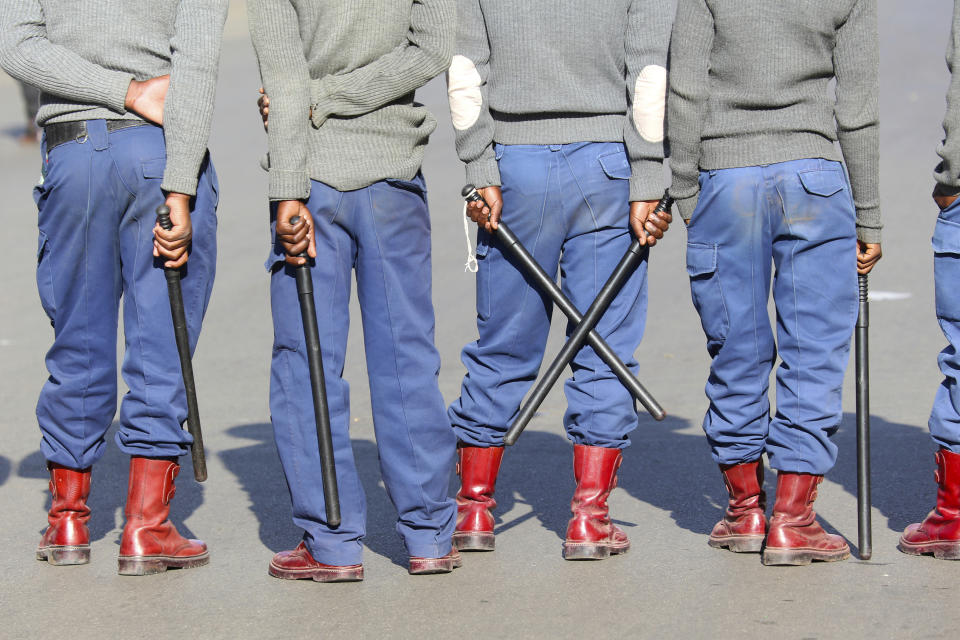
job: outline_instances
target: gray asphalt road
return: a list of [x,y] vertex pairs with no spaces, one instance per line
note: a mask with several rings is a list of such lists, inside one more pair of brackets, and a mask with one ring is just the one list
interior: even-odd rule
[[[936,211],[928,199],[947,82],[943,59],[951,9],[945,0],[881,3],[884,258],[872,279],[873,303],[874,558],[799,568],[765,568],[756,557],[708,549],[705,536],[723,509],[724,490],[700,429],[708,358],[683,269],[684,229],[674,228],[652,259],[649,328],[641,349],[642,377],[671,414],[663,423],[642,419],[611,502],[613,514],[634,541],[630,554],[599,563],[564,563],[559,554],[572,484],[571,451],[560,426],[564,399],[556,392],[505,461],[499,483],[497,552],[465,556],[464,567],[449,576],[410,577],[377,467],[359,323],[353,322],[346,373],[352,385],[353,439],[370,506],[365,582],[341,585],[278,581],[266,575],[272,553],[295,545],[298,537],[269,427],[267,392],[271,331],[264,260],[268,247],[265,200],[266,179],[256,163],[266,144],[253,107],[258,81],[241,3],[234,3],[226,37],[211,150],[221,178],[219,275],[195,362],[211,479],[201,486],[182,473],[173,514],[185,530],[208,540],[213,554],[209,567],[140,579],[116,576],[116,557],[126,482],[126,461],[113,449],[93,472],[93,562],[87,566],[55,568],[32,559],[44,523],[48,489],[33,410],[52,333],[37,301],[34,280],[36,233],[30,187],[40,173],[36,149],[20,147],[13,136],[21,118],[18,94],[9,78],[0,79],[0,192],[3,204],[0,285],[0,565],[0,637],[34,637],[52,628],[75,637],[443,637],[481,634],[493,637],[711,637],[747,634],[787,638],[946,637],[960,624],[955,587],[960,564],[904,556],[894,549],[899,531],[928,512],[934,496],[932,447],[924,426],[938,378],[935,356],[943,344],[933,313],[931,234]],[[433,215],[434,285],[442,389],[448,401],[456,397],[462,372],[458,349],[475,336],[472,275],[465,273],[459,193],[464,175],[455,157],[442,82],[435,81],[420,94],[441,121],[424,162]],[[846,419],[839,433],[840,460],[821,487],[818,511],[829,528],[856,542],[852,365],[845,398]],[[559,324],[548,353],[560,347]]]

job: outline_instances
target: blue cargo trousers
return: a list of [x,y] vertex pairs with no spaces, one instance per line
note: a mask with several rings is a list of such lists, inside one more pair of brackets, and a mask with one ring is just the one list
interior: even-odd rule
[[[630,166],[622,143],[577,143],[559,145],[495,145],[502,182],[503,209],[501,217],[551,278],[560,271],[562,289],[581,313],[586,311],[633,240],[628,224]],[[541,366],[550,326],[552,301],[532,285],[492,237],[482,229],[478,232],[477,313],[478,339],[464,347],[461,358],[467,370],[458,399],[449,408],[450,419],[459,440],[471,447],[503,446],[503,438]],[[568,406],[563,420],[567,436],[575,444],[621,449],[630,445],[628,435],[639,423],[633,397],[590,346],[583,347],[571,364],[573,376],[564,383]],[[594,329],[634,373],[638,367],[634,354],[644,333],[647,299],[647,260],[643,261]],[[574,327],[567,323],[568,336]]]
[[[836,463],[837,449],[830,439],[842,420],[841,391],[857,309],[855,210],[842,164],[822,159],[805,159],[767,165],[700,172],[700,198],[688,226],[687,265],[693,301],[699,314],[712,361],[705,391],[710,403],[703,424],[716,463],[733,464],[757,460],[765,451],[774,470],[822,475]],[[776,373],[776,409],[772,416],[768,397],[769,377],[779,352],[781,362]],[[768,315],[771,278],[776,314],[776,343]]]
[[[33,190],[38,210],[39,241],[37,259],[37,282],[41,303],[54,328],[54,343],[45,358],[49,376],[40,394],[36,413],[42,433],[41,451],[48,461],[73,468],[87,468],[104,454],[105,436],[117,410],[117,344],[118,314],[122,298],[124,346],[122,376],[129,389],[121,402],[116,442],[123,453],[149,457],[177,457],[187,452],[192,438],[181,426],[186,419],[186,403],[162,260],[152,255],[156,208],[166,200],[160,187],[166,162],[162,128],[146,125],[108,132],[105,120],[90,120],[85,138],[61,144],[48,151],[43,144],[42,182]],[[218,187],[214,168],[207,158],[202,167],[196,197],[192,199],[192,243],[188,262],[182,271],[182,288],[192,353],[197,341],[215,276]]]
[[365,496],[355,463],[349,435],[349,386],[343,375],[349,325],[350,273],[355,270],[362,321],[375,434],[384,486],[399,515],[396,528],[411,556],[438,558],[449,553],[457,508],[448,494],[449,475],[454,463],[455,443],[438,384],[440,358],[434,344],[434,315],[431,297],[431,254],[429,214],[423,177],[418,175],[413,181],[384,180],[358,190],[342,192],[313,180],[307,207],[313,216],[317,255],[311,266],[341,508],[342,523],[336,529],[327,526],[321,479],[321,468],[303,330],[293,266],[283,264],[284,250],[276,242],[266,266],[271,269],[271,302],[275,335],[271,370],[270,407],[276,442],[292,500],[294,522],[304,530],[304,540],[312,556],[321,563],[336,565],[361,564],[366,515]]
[[954,453],[960,453],[960,353],[960,296],[957,292],[957,286],[960,281],[960,198],[939,213],[933,236],[936,313],[941,328],[949,343],[939,354],[938,363],[944,378],[937,390],[928,424],[931,435],[936,444]]

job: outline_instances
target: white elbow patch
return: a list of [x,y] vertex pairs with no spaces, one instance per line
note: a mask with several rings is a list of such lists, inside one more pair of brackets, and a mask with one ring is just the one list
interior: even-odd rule
[[481,114],[482,98],[480,89],[481,79],[476,67],[472,61],[463,55],[454,55],[449,69],[447,73],[448,97],[453,125],[457,130],[465,130],[475,124]]
[[667,81],[667,71],[664,67],[657,65],[647,65],[641,72],[636,79],[633,102],[633,119],[636,128],[644,140],[655,143],[662,142],[664,138],[664,122]]

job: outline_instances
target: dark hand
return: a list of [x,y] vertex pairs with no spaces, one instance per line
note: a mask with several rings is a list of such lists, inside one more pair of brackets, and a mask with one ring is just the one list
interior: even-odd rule
[[[317,258],[313,228],[313,219],[309,211],[300,200],[288,200],[278,202],[276,221],[276,236],[287,255],[285,261],[292,265],[302,265],[307,263],[307,259],[299,255],[305,252],[312,258]],[[298,215],[299,219],[296,225],[291,224],[290,220]]]
[[268,123],[269,105],[270,101],[262,86],[259,89],[260,96],[257,101],[258,108],[260,113],[265,131],[268,131]]
[[879,260],[882,256],[881,243],[865,243],[858,240],[857,267],[858,274],[868,274]]
[[165,202],[170,211],[170,219],[173,226],[169,231],[156,224],[153,230],[154,234],[154,243],[153,256],[166,258],[164,266],[170,268],[178,268],[184,265],[188,259],[188,249],[192,236],[192,225],[189,204],[190,196],[177,193],[170,193],[167,197]]
[[663,236],[672,221],[672,215],[669,210],[653,214],[659,201],[635,201],[630,203],[630,226],[636,238],[640,240],[640,245],[654,246]]
[[477,190],[489,206],[485,206],[483,202],[467,202],[467,215],[470,219],[489,232],[496,231],[502,210],[502,199],[501,188],[498,186],[490,186],[483,188],[478,188]]
[[142,81],[133,80],[129,85],[124,104],[125,108],[158,125],[163,125],[163,113],[166,94],[169,86],[170,76],[169,74]]
[[958,194],[948,195],[941,184],[937,183],[934,188],[932,196],[938,207],[943,210],[950,206],[957,199]]

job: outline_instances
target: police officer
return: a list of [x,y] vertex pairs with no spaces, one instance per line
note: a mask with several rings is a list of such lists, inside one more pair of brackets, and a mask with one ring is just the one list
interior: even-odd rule
[[[561,269],[563,290],[577,308],[586,310],[632,241],[631,232],[651,246],[663,235],[671,216],[649,216],[662,193],[663,117],[666,83],[666,59],[671,3],[661,0],[610,0],[589,5],[543,0],[511,4],[487,0],[461,0],[457,49],[448,74],[448,91],[458,154],[465,164],[467,181],[478,187],[489,207],[471,204],[467,215],[481,226],[478,233],[477,310],[478,339],[464,347],[462,357],[467,370],[459,397],[448,410],[459,444],[458,522],[454,538],[460,550],[493,550],[494,492],[507,430],[542,362],[550,321],[552,302],[529,284],[498,246],[491,233],[502,218],[552,278]],[[563,424],[574,447],[575,490],[562,554],[568,559],[599,559],[628,550],[628,538],[608,517],[607,498],[616,484],[617,470],[638,418],[633,398],[589,346],[580,351],[572,365],[574,376],[566,384],[568,407]],[[644,332],[647,295],[645,260],[595,329],[631,369],[638,367],[633,355]]]
[[[342,376],[347,340],[351,273],[355,268],[382,479],[398,513],[397,529],[408,551],[410,574],[447,573],[461,563],[451,544],[455,508],[446,491],[455,448],[437,381],[440,360],[433,341],[434,316],[431,298],[430,232],[425,183],[420,171],[424,147],[437,122],[423,106],[414,102],[414,90],[448,67],[454,36],[454,0],[338,0],[320,3],[309,0],[252,0],[249,4],[250,29],[269,103],[269,194],[275,243],[268,262],[275,338],[271,374],[270,406],[277,446],[292,499],[294,522],[305,531],[298,547],[275,555],[268,569],[273,577],[331,582],[361,580],[366,505],[349,438],[348,383]],[[304,263],[302,252],[307,251],[313,278],[342,516],[342,523],[335,529],[325,521],[320,465],[306,354],[293,265]]]
[[[189,449],[191,438],[181,427],[187,414],[163,268],[189,265],[181,278],[192,348],[195,344],[214,278],[217,183],[207,152],[219,51],[228,0],[158,0],[150,3],[115,0],[81,3],[65,0],[9,0],[0,7],[0,65],[13,76],[42,90],[38,124],[43,127],[42,178],[34,193],[38,209],[39,237],[37,279],[41,302],[54,328],[54,342],[45,359],[49,374],[36,408],[42,434],[41,449],[49,465],[52,506],[36,557],[55,565],[89,563],[88,500],[92,465],[104,454],[106,433],[117,409],[116,364],[117,316],[122,298],[125,349],[122,373],[129,390],[121,403],[116,445],[131,458],[125,525],[120,544],[119,573],[141,575],[208,563],[206,544],[181,537],[168,518],[180,456]],[[155,224],[155,209],[164,202],[170,207],[173,228],[167,232]]]
[[[801,9],[797,3],[730,3],[713,0],[680,0],[672,34],[668,116],[673,178],[671,192],[688,227],[687,272],[712,361],[706,391],[710,405],[702,424],[730,495],[726,516],[712,531],[708,544],[738,552],[762,552],[764,564],[800,564],[847,559],[850,548],[840,536],[827,534],[817,522],[812,507],[822,477],[835,463],[837,450],[830,438],[841,423],[841,387],[857,310],[857,273],[868,273],[881,256],[878,155],[878,45],[876,0],[811,0]],[[761,455],[765,452],[778,477],[773,516],[767,528]],[[771,416],[767,382],[779,350],[781,361],[776,377],[776,409]],[[776,342],[766,313],[772,278],[777,315]],[[828,87],[836,79],[836,99]]]
[[935,185],[933,197],[940,210],[933,237],[936,296],[936,313],[942,329],[949,343],[938,358],[940,368],[945,377],[937,390],[928,425],[934,442],[938,447],[935,457],[937,468],[935,475],[938,489],[935,507],[922,522],[908,526],[900,539],[899,549],[905,553],[916,555],[932,553],[936,558],[960,560],[960,353],[960,302],[955,289],[960,277],[960,206],[956,199],[960,191],[960,39],[960,2],[955,0],[951,38],[947,52],[947,63],[952,75],[947,98],[947,109],[944,121],[945,138],[938,151],[942,160],[935,170]]

